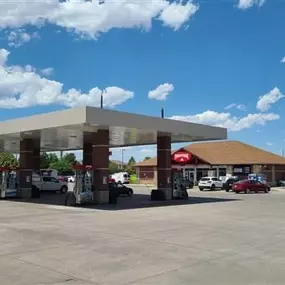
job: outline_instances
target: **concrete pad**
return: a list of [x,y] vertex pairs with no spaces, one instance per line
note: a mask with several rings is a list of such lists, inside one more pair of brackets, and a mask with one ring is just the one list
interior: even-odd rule
[[104,282],[104,284],[123,284],[134,281],[138,278],[144,278],[160,272],[177,269],[186,264],[190,265],[198,262],[197,257],[199,253],[192,249],[183,248],[134,239],[120,239],[115,242],[101,244],[101,243],[83,246],[69,246],[33,253],[22,254],[17,257],[21,260],[34,264],[40,264],[46,268],[53,270],[60,268],[64,263],[64,268],[60,269],[64,274],[77,276],[78,278],[87,280],[93,282]]
[[[23,261],[7,257],[0,257],[0,284],[11,285],[38,285],[43,284],[41,285],[48,284],[68,284],[67,281],[73,279],[59,272],[54,271],[32,264],[27,263]],[[85,284],[81,282],[80,284]]]
[[[283,284],[285,279],[285,221],[284,216],[285,192],[275,191],[269,194],[238,195],[221,191],[201,192],[194,189],[189,191],[190,197],[188,204],[167,205],[160,207],[118,209],[71,208],[47,204],[0,201],[0,241],[1,245],[0,258],[0,284],[11,285],[17,284],[82,285],[91,284],[112,285],[141,284],[145,285],[176,284],[229,285],[252,284],[256,285],[269,284]],[[149,189],[140,186],[134,189],[141,200]],[[124,204],[132,203],[132,199],[136,200],[135,196],[131,198],[119,198]],[[36,272],[44,278],[35,277]]]

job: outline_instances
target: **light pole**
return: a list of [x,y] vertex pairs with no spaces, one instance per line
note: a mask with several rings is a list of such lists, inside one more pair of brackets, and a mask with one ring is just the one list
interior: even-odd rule
[[121,165],[121,169],[123,169],[124,163],[124,155],[125,149],[122,149],[121,156],[122,156]]
[[101,97],[100,100],[101,98],[100,104],[100,108],[103,108],[103,94],[104,90],[103,89],[101,93]]

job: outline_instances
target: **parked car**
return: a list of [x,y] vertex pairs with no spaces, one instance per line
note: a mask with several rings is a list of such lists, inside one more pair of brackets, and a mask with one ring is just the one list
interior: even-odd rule
[[284,187],[285,185],[285,181],[283,180],[279,180],[278,182],[277,180],[277,185],[275,186],[280,187]]
[[133,189],[124,185],[124,184],[116,182],[112,182],[114,183],[109,183],[109,190],[112,191],[117,191],[117,195],[119,196],[121,195],[125,195],[132,196],[133,194]]
[[262,192],[268,193],[270,190],[270,186],[261,182],[254,180],[242,180],[233,184],[232,189],[235,193],[244,193],[249,194],[253,192],[255,193]]
[[239,181],[239,178],[235,177],[230,177],[230,178],[225,181],[227,182],[224,182],[223,187],[223,188],[226,192],[230,192],[228,191],[232,190],[232,188],[233,184]]
[[67,176],[67,178],[68,182],[73,183],[75,182],[75,176]]
[[216,177],[204,177],[199,181],[198,186],[201,192],[202,191],[205,189],[207,189],[214,190],[218,188],[221,189],[223,188],[223,182],[219,179]]
[[65,193],[68,191],[68,187],[67,182],[58,180],[57,178],[50,176],[42,176],[36,173],[33,173],[32,178],[32,183],[33,189],[36,189],[40,191],[52,191],[56,192],[60,191],[61,193]]
[[116,173],[112,175],[111,174],[111,178],[115,180],[115,182],[126,184],[129,184],[130,182],[130,175],[126,172],[119,172],[121,173]]
[[56,178],[60,181],[64,182],[68,182],[68,178],[63,176],[59,176]]
[[114,179],[110,176],[108,180],[108,183],[115,183],[116,182],[115,179]]

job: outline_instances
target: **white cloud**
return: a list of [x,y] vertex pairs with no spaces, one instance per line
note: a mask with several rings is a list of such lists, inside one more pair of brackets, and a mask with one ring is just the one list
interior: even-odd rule
[[247,9],[253,7],[255,5],[256,5],[260,7],[267,1],[265,0],[239,0],[238,7],[238,8],[243,9]]
[[[8,45],[11,47],[18,47],[28,42],[33,39],[39,38],[39,34],[36,32],[30,33],[32,34],[27,33],[24,29],[15,29],[17,30],[10,31],[10,33],[8,35]],[[1,3],[0,6],[1,8]]]
[[0,66],[4,66],[6,64],[8,57],[10,53],[10,52],[4,49],[0,49]]
[[229,105],[225,107],[225,110],[230,110],[228,109],[236,108],[242,111],[246,111],[246,109],[245,105],[241,104],[231,103],[233,104],[229,104]]
[[151,148],[149,148],[144,146],[144,148],[140,150],[141,153],[148,154],[154,154],[156,150],[157,149]]
[[281,61],[281,63],[285,63],[285,56]]
[[241,104],[239,104],[235,107],[238,109],[242,111],[246,111],[246,109],[245,105]]
[[228,105],[223,109],[227,110],[231,109],[235,107],[236,107],[237,104],[235,103],[233,103]]
[[[0,108],[19,108],[37,105],[59,104],[71,107],[87,105],[92,106],[99,106],[102,91],[97,87],[93,88],[86,93],[82,93],[81,91],[74,89],[70,89],[66,92],[63,91],[63,84],[59,82],[42,77],[38,74],[34,68],[28,65],[24,67],[18,66],[7,66],[7,59],[9,54],[8,50],[0,49]],[[117,87],[108,87],[103,91],[104,101],[104,106],[109,107],[114,107],[134,97],[134,92]]]
[[165,25],[170,27],[174,29],[174,30],[178,30],[182,25],[188,21],[190,17],[194,15],[198,10],[199,9],[198,5],[196,5],[188,1],[185,5],[181,5],[181,2],[174,2],[170,4],[162,11],[162,12],[159,17],[159,18]]
[[47,67],[49,68],[41,69],[39,72],[44,76],[49,76],[53,74],[54,70],[52,67]]
[[275,144],[271,142],[267,142],[266,145],[271,146],[273,146]]
[[208,110],[202,113],[194,115],[182,116],[172,116],[170,119],[197,123],[215,126],[224,127],[231,131],[239,131],[245,129],[250,128],[255,125],[265,125],[267,122],[280,119],[279,115],[272,113],[266,114],[262,113],[254,114],[249,114],[244,117],[237,117],[233,116],[229,113],[220,113],[213,111]]
[[133,147],[115,148],[111,148],[112,154],[110,158],[112,160],[117,160],[121,161],[122,159],[122,149],[125,149],[123,156],[124,162],[126,162],[133,156],[137,162],[140,161],[141,161],[146,157],[152,157],[156,155],[156,145],[152,145],[148,146],[139,146]]
[[197,12],[199,6],[188,0],[185,4],[181,1],[173,3],[171,0],[150,0],[146,1],[130,0],[111,1],[105,0],[103,4],[99,4],[99,0],[88,0],[90,1],[80,0],[61,1],[53,0],[19,0],[15,1],[0,1],[0,29],[9,28],[21,28],[27,25],[43,25],[46,23],[51,23],[63,28],[73,31],[78,34],[94,38],[98,37],[101,33],[105,33],[114,28],[137,28],[147,30],[151,28],[153,20],[161,21],[163,25],[168,26],[175,30],[179,29],[185,23]]
[[256,108],[261,111],[263,112],[268,110],[269,108],[270,110],[271,105],[276,103],[281,99],[284,97],[284,96],[276,86],[274,89],[273,89],[268,93],[259,97],[259,99],[257,102]]
[[149,91],[148,96],[149,99],[162,100],[160,101],[166,100],[169,94],[174,90],[174,86],[172,84],[166,83],[164,84],[159,85],[156,89]]

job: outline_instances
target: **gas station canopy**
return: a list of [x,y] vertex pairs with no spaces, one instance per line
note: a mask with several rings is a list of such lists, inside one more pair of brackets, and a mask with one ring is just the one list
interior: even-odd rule
[[22,139],[31,138],[40,138],[41,142],[41,149],[45,151],[75,150],[83,148],[83,142],[91,141],[91,134],[99,130],[105,129],[109,130],[109,143],[110,147],[117,147],[156,144],[158,134],[162,134],[171,135],[172,143],[176,143],[196,141],[217,140],[227,139],[227,130],[222,128],[161,118],[103,109],[94,107],[80,107],[77,108],[43,114],[0,122],[0,151],[9,151],[15,153],[19,152],[19,144]]

